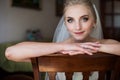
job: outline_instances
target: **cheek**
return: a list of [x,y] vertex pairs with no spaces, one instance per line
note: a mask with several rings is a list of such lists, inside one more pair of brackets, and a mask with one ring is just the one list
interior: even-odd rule
[[85,28],[84,26],[84,29],[89,30],[91,30],[93,27],[93,23],[87,23],[89,24],[84,24]]
[[89,26],[85,28],[88,30],[91,30],[93,26],[92,25],[87,25]]
[[71,24],[66,24],[67,29],[68,31],[72,31],[73,29],[73,25]]

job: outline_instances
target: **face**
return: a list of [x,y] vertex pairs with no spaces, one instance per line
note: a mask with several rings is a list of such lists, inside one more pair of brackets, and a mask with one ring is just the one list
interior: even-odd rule
[[69,32],[74,39],[78,40],[82,40],[86,39],[89,35],[95,23],[95,21],[91,12],[86,6],[82,5],[73,5],[75,6],[71,6],[67,8],[64,15],[65,17],[65,23]]

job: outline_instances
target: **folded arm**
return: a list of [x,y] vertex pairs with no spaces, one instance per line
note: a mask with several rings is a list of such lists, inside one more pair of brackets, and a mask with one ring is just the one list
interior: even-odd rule
[[104,43],[102,44],[101,45],[101,46],[99,50],[100,52],[104,52],[116,55],[120,55],[120,42],[119,42],[115,40],[106,40],[102,42]]
[[23,43],[19,43],[13,46],[7,48],[5,54],[8,59],[11,60],[19,62],[20,61],[30,61],[30,58],[35,57],[46,55],[57,52],[58,51],[62,50],[61,45],[58,44],[60,43],[46,43],[32,42],[21,42]]
[[[78,43],[48,43],[32,42],[21,42],[23,43],[19,43],[13,46],[7,48],[5,54],[8,59],[11,60],[19,62],[19,61],[22,62],[20,61],[24,62],[22,61],[26,62],[24,61],[30,61],[30,58],[37,57],[50,54],[63,51],[77,51],[77,53],[83,53],[90,54],[92,53],[86,50],[80,46],[82,44]],[[92,47],[90,48],[95,48],[93,47]]]

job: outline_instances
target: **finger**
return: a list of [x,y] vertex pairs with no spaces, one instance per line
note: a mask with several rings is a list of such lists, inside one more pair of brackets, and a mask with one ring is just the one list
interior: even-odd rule
[[96,47],[88,45],[81,45],[82,48],[85,49],[97,50],[98,50],[98,47]]
[[85,51],[85,53],[89,55],[93,55],[93,53],[88,51]]
[[101,43],[96,42],[94,43],[88,42],[90,43],[82,43],[84,44],[93,46],[98,47],[102,46],[99,44]]
[[81,49],[82,52],[87,54],[90,55],[94,55],[86,49]]
[[73,51],[75,52],[71,52],[67,54],[72,55],[76,55],[80,54],[84,54],[86,53],[79,51],[81,52],[77,51]]
[[64,54],[68,54],[70,52],[68,51],[63,51],[60,53]]
[[[77,52],[79,51],[73,50],[68,50],[66,51],[62,51],[63,54],[67,54]],[[83,52],[82,51],[82,53],[83,53]]]
[[87,50],[80,49],[79,51],[64,51],[63,55],[64,54],[74,55],[81,54],[85,54],[92,55],[92,50],[91,52]]
[[89,52],[93,53],[97,53],[99,51],[93,50],[88,49]]

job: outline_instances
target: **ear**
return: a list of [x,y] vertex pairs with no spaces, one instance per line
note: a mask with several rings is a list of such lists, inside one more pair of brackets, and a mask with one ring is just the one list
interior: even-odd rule
[[97,27],[95,22],[94,24],[93,22],[93,28],[96,28]]

